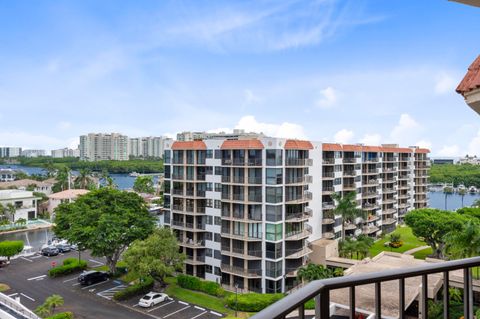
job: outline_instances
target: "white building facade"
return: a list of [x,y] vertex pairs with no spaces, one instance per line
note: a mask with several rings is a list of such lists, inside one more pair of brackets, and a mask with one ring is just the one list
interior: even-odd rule
[[51,150],[51,157],[54,158],[76,157],[80,157],[80,150],[78,149],[63,148],[61,149]]
[[127,136],[116,133],[105,134],[101,133],[92,133],[80,136],[80,144],[79,148],[81,160],[93,161],[108,160],[129,160],[129,154],[128,150],[129,140]]
[[164,151],[164,145],[166,138],[164,137],[140,137],[136,138],[129,138],[129,155],[134,157],[153,158],[162,158]]
[[37,149],[28,149],[26,150],[22,150],[21,155],[24,157],[37,157],[46,156],[46,152],[45,150]]
[[0,158],[10,158],[17,157],[21,156],[22,150],[22,148],[20,147],[0,147]]
[[40,199],[33,195],[33,192],[21,190],[10,189],[8,190],[0,190],[0,205],[7,207],[8,204],[12,204],[15,208],[15,213],[11,221],[13,222],[19,219],[24,219],[28,220],[37,218],[37,201]]

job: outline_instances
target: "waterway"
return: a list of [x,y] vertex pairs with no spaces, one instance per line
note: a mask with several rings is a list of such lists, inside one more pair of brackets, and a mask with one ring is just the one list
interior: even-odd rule
[[43,245],[48,243],[48,241],[52,239],[53,235],[53,231],[50,229],[37,229],[35,230],[31,230],[20,232],[5,234],[0,234],[0,242],[6,240],[14,240],[23,241],[25,246],[31,246],[33,249],[33,251],[39,251]]

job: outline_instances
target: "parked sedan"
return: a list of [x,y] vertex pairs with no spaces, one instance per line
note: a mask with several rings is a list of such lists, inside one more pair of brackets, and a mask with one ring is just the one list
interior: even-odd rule
[[59,249],[58,249],[55,247],[46,247],[41,250],[41,254],[44,256],[57,256],[59,253]]
[[168,295],[161,293],[153,292],[149,292],[149,293],[142,297],[139,301],[138,305],[142,307],[151,307],[168,299],[169,299]]
[[72,250],[71,246],[67,244],[57,244],[55,247],[60,251],[58,252],[63,253],[70,252]]
[[109,275],[105,272],[95,271],[85,271],[78,277],[78,281],[81,285],[85,285],[87,286],[100,282],[108,280]]

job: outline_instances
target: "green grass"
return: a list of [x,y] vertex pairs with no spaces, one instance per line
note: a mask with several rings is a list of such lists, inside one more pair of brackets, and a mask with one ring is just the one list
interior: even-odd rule
[[417,252],[413,254],[414,258],[419,259],[424,259],[426,258],[433,253],[432,248],[430,247],[425,249],[424,249]]
[[400,234],[403,244],[400,248],[385,247],[384,244],[389,241],[390,234],[386,235],[384,239],[381,239],[375,242],[373,246],[370,249],[370,256],[373,257],[379,254],[380,252],[385,251],[393,252],[402,253],[411,249],[427,245],[412,234],[411,228],[405,226],[403,227],[399,227],[392,233]]
[[9,290],[10,288],[8,285],[0,283],[0,292],[3,292]]

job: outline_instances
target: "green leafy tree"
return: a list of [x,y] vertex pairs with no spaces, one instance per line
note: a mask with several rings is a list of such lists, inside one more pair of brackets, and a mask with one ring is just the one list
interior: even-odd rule
[[421,238],[432,248],[434,257],[443,259],[446,240],[446,235],[458,229],[462,229],[467,219],[465,216],[452,212],[439,210],[437,209],[425,208],[427,209],[419,209],[409,212],[405,217],[405,223],[411,228],[414,235]]
[[146,193],[151,194],[155,193],[155,189],[154,185],[153,178],[152,176],[138,176],[135,180],[133,187],[133,190],[140,193]]
[[323,279],[330,278],[334,275],[332,270],[327,268],[322,265],[312,264],[314,263],[309,263],[308,265],[304,266],[299,269],[297,274],[297,278],[303,282],[310,282],[310,281]]
[[356,218],[361,217],[365,217],[365,212],[357,207],[356,196],[356,192],[349,192],[342,195],[338,193],[331,194],[332,199],[336,201],[336,207],[334,210],[335,215],[340,215],[342,218],[342,240],[346,239],[345,238],[345,226],[347,222],[353,223]]
[[67,166],[63,166],[62,168],[58,170],[56,177],[57,182],[53,185],[52,190],[55,192],[63,191],[67,189],[68,189],[69,185],[70,173],[71,169]]
[[49,308],[44,304],[43,304],[39,306],[33,311],[40,317],[43,318],[49,317],[51,313]]
[[0,256],[7,257],[8,261],[12,257],[23,251],[24,245],[23,241],[3,241],[1,242],[0,243]]
[[76,188],[85,189],[87,189],[89,186],[93,181],[91,177],[91,172],[90,170],[86,168],[83,168],[79,170],[79,174],[75,179],[74,183]]
[[75,202],[60,204],[55,211],[56,217],[54,231],[56,235],[80,246],[91,250],[93,256],[105,256],[109,268],[112,273],[116,273],[116,265],[121,255],[130,244],[138,239],[144,239],[152,233],[155,226],[155,219],[150,215],[143,199],[135,193],[122,191],[111,188],[101,188],[79,197]]
[[350,258],[352,258],[356,250],[356,242],[350,237],[349,237],[345,239],[340,239],[339,244],[339,253],[341,257]]
[[126,264],[129,271],[134,273],[143,278],[150,276],[163,283],[165,276],[170,275],[176,270],[181,269],[185,258],[184,254],[180,253],[177,239],[170,229],[164,228],[158,228],[147,238],[143,240],[135,240],[123,255],[123,259]]
[[0,203],[0,221],[2,221],[7,220],[6,211],[5,205],[4,207],[3,204]]
[[[479,223],[470,219],[463,228],[453,231],[446,236],[446,250],[448,254],[454,258],[465,258],[472,257],[480,255],[480,232]],[[477,278],[478,278],[479,274],[479,269],[477,266],[475,269]]]
[[56,170],[54,163],[50,160],[43,165],[43,169],[46,173],[47,177],[50,178],[54,176],[55,176]]
[[474,207],[479,208],[480,206],[480,199],[476,199],[472,204],[471,206]]
[[55,309],[63,305],[64,303],[64,298],[57,294],[50,295],[52,296],[47,297],[44,303],[36,308],[34,312],[39,316],[45,318],[53,315],[55,311]]
[[15,220],[16,208],[12,203],[8,203],[6,207],[6,211],[8,214],[12,222],[16,221]]

